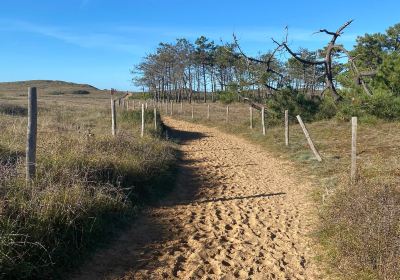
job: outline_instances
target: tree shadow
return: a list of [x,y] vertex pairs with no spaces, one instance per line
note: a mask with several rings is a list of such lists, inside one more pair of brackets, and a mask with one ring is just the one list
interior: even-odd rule
[[179,130],[167,127],[166,127],[169,136],[180,144],[186,144],[186,143],[194,140],[198,140],[204,138],[209,137],[211,137],[203,133],[197,132],[187,131],[183,130]]
[[[185,214],[196,210],[187,208],[208,203],[223,202],[235,200],[260,199],[284,195],[287,193],[266,193],[242,196],[215,198],[205,198],[200,194],[202,189],[215,185],[213,176],[206,176],[199,174],[199,167],[194,165],[201,159],[189,159],[179,154],[179,169],[173,191],[151,207],[144,209],[132,223],[129,229],[123,232],[104,249],[99,252],[76,274],[72,275],[72,279],[112,279],[116,278],[131,279],[159,279],[153,273],[160,268],[170,266],[160,257],[183,250],[188,238],[186,226],[190,217]],[[183,145],[192,141],[210,137],[202,133],[179,130],[168,128],[168,135],[179,143]],[[162,276],[169,279],[177,276],[172,274]]]

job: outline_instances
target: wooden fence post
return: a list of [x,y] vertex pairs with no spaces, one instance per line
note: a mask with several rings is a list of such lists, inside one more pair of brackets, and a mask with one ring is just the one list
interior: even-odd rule
[[115,100],[111,98],[111,108],[112,124],[112,135],[115,136],[116,134],[116,111]]
[[154,127],[156,131],[157,129],[157,108],[154,108]]
[[250,129],[253,129],[253,109],[250,105],[249,109],[250,115]]
[[210,106],[211,105],[207,104],[207,120],[211,119],[210,118]]
[[289,144],[289,119],[288,110],[285,110],[285,145],[288,146]]
[[141,124],[141,137],[144,137],[145,121],[145,108],[143,103],[141,109],[142,113]]
[[356,161],[357,153],[356,155],[357,137],[357,117],[352,117],[351,121],[352,127],[352,133],[351,152],[351,181],[353,184],[356,180],[357,170],[356,165]]
[[229,104],[226,108],[226,123],[230,122],[229,121]]
[[37,130],[37,91],[36,87],[30,87],[28,91],[28,118],[27,135],[26,158],[26,180],[28,181],[32,180],[35,176],[36,170],[36,152]]
[[314,145],[312,140],[300,116],[298,114],[296,117],[300,125],[307,140],[309,145],[315,156],[318,161],[321,162],[322,160],[322,159]]
[[261,115],[262,131],[263,135],[266,135],[265,119],[265,107],[262,107],[261,111]]

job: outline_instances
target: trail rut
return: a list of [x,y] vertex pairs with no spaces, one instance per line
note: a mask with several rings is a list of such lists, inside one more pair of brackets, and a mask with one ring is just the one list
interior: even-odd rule
[[110,248],[96,254],[92,261],[85,265],[75,279],[111,279],[115,278],[130,279],[322,279],[313,259],[313,251],[310,236],[315,220],[315,209],[310,197],[311,185],[305,182],[299,182],[293,173],[295,168],[286,161],[275,157],[261,148],[235,136],[225,134],[214,128],[166,118],[165,123],[173,129],[172,135],[181,139],[182,162],[176,190],[158,207],[147,210],[135,223],[132,228],[122,235]]

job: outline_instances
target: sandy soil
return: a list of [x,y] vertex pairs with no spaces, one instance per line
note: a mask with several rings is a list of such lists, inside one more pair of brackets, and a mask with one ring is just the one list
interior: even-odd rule
[[313,259],[313,250],[310,236],[315,220],[315,211],[310,195],[312,185],[296,180],[293,165],[240,138],[225,134],[213,128],[171,119],[165,119],[166,124],[173,129],[171,135],[181,140],[182,162],[178,183],[175,191],[157,207],[148,210],[135,221],[134,225],[114,242],[111,246],[93,257],[73,279],[111,279],[115,278],[132,279],[322,279]]

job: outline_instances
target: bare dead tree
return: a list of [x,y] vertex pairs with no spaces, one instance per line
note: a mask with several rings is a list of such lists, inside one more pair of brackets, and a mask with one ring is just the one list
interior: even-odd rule
[[371,94],[363,78],[369,76],[375,75],[375,72],[360,72],[356,66],[354,62],[354,58],[352,58],[349,52],[342,46],[336,45],[336,41],[343,33],[345,28],[347,28],[354,20],[350,20],[342,25],[334,32],[329,31],[325,29],[322,29],[315,33],[325,33],[332,36],[332,37],[326,48],[326,53],[324,59],[319,61],[311,61],[303,58],[289,48],[287,42],[287,35],[285,40],[281,43],[280,43],[273,39],[274,43],[279,47],[284,47],[288,52],[291,56],[300,62],[307,65],[323,65],[325,69],[325,73],[324,73],[326,85],[322,92],[322,94],[328,89],[330,89],[333,96],[338,101],[341,97],[338,93],[334,83],[333,70],[332,64],[333,58],[335,51],[341,51],[345,53],[350,63],[352,71],[355,73],[356,77],[357,84],[362,85],[364,90],[367,94]]
[[[234,42],[234,43],[238,50],[241,57],[243,57],[246,61],[250,63],[254,63],[266,65],[266,72],[274,74],[280,77],[280,80],[283,81],[284,79],[284,75],[276,70],[272,67],[272,63],[276,53],[280,50],[282,49],[283,45],[279,45],[268,55],[267,59],[263,60],[251,57],[245,54],[241,47],[235,34],[233,34]],[[263,105],[254,102],[248,98],[241,95],[240,90],[237,93],[240,99],[244,101],[249,103],[252,107],[260,111],[262,110]],[[272,91],[278,91],[280,86],[279,83],[277,88],[276,88],[268,84],[265,84],[266,89],[268,90],[269,94],[272,94]],[[250,84],[257,84],[257,81],[252,81],[254,82],[250,82]]]
[[271,64],[277,51],[279,51],[283,46],[282,44],[278,44],[278,45],[269,55],[267,59],[268,60],[262,60],[247,56],[242,50],[238,42],[237,38],[235,34],[233,34],[234,42],[240,53],[246,60],[257,63],[265,64],[267,67],[266,71],[277,75],[281,77],[283,77],[283,75],[277,71],[272,68]]

